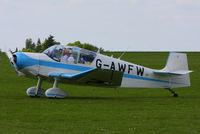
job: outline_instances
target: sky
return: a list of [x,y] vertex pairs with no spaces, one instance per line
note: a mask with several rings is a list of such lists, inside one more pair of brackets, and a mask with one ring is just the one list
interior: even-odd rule
[[14,51],[16,47],[22,49],[25,45],[25,40],[30,37],[35,43],[39,37],[43,42],[51,33],[55,38],[55,40],[61,42],[62,45],[79,40],[83,43],[89,43],[107,50],[114,51],[200,51],[200,0],[0,0],[0,48],[4,51],[10,49]]

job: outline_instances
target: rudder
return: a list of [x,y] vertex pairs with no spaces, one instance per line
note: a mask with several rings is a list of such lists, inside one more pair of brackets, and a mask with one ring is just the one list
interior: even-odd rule
[[[178,75],[173,75],[172,73],[171,77],[172,83],[174,82],[183,83],[179,85],[180,87],[190,86],[190,80],[189,73],[191,72],[193,72],[188,70],[188,65],[187,54],[184,53],[170,52],[169,55],[166,66],[164,66],[166,67],[162,70],[167,72],[171,72]],[[175,85],[171,84],[176,87],[177,86],[178,86],[176,83]]]
[[190,86],[190,80],[189,73],[193,72],[189,70],[188,71],[188,67],[187,54],[183,53],[170,52],[166,65],[162,70],[157,70],[153,72],[156,74],[166,75],[166,77],[168,77],[170,82],[169,85],[170,88],[181,87]]
[[165,66],[164,70],[170,72],[174,72],[182,70],[183,71],[188,71],[188,66],[187,55],[184,53],[182,53],[170,52],[167,62],[166,66]]

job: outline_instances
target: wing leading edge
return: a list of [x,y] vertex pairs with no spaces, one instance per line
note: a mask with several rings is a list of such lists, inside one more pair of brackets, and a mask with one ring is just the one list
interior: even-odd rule
[[50,72],[49,77],[55,77],[59,78],[63,79],[61,78],[66,79],[77,79],[82,77],[95,70],[97,69],[95,68],[93,68],[79,73],[74,74],[62,73],[51,73]]

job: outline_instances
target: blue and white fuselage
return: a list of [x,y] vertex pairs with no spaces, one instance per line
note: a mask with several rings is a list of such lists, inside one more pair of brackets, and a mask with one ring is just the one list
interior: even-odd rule
[[[152,69],[131,63],[122,60],[96,53],[80,48],[63,46],[59,45],[56,45],[49,48],[42,53],[36,53],[20,52],[14,53],[15,62],[17,70],[27,76],[39,77],[48,79],[49,78],[54,78],[58,81],[69,83],[100,85],[105,86],[103,85],[118,87],[126,87],[149,88],[174,88],[181,87],[190,86],[189,73],[192,71],[188,71],[188,67],[186,54],[180,53],[170,53],[167,64],[164,69],[160,70]],[[69,47],[70,49],[68,56],[72,56],[73,60],[72,61],[62,60],[64,56],[68,55],[64,52],[68,52]]]

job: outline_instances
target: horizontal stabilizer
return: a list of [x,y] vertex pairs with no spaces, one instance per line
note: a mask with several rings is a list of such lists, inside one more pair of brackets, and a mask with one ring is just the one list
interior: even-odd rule
[[159,71],[154,71],[155,74],[166,74],[170,75],[168,74],[172,75],[170,74],[175,75],[181,75],[188,74],[194,71],[186,70],[182,70],[170,72],[166,71],[158,70]]

